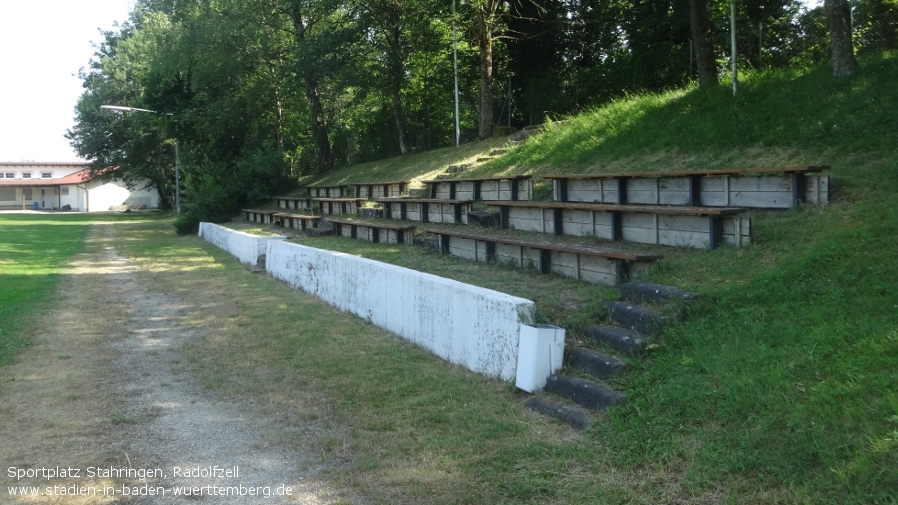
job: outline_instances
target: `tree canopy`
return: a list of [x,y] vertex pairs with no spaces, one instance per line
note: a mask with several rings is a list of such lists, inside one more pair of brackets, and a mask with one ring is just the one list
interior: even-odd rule
[[[457,0],[456,4],[431,0],[138,0],[128,20],[104,36],[81,76],[85,90],[75,109],[76,125],[67,135],[75,149],[97,167],[118,166],[117,175],[154,186],[167,203],[174,189],[173,146],[180,146],[183,192],[192,216],[210,220],[225,219],[238,205],[290,187],[301,175],[325,172],[341,166],[455,144],[453,34],[457,34],[461,140],[468,141],[492,134],[499,123],[516,128],[575,113],[627,94],[665,90],[700,80],[703,87],[715,86],[728,71],[730,0]],[[735,0],[738,65],[751,68],[815,64],[830,58],[827,17],[822,6],[809,11],[795,0]],[[854,49],[859,53],[894,49],[898,41],[898,0],[853,0]],[[99,108],[105,104],[149,109],[159,114],[117,113]]]

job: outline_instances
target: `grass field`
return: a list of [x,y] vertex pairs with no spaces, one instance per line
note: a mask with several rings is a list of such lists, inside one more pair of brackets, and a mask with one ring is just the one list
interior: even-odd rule
[[68,259],[81,250],[89,225],[93,218],[83,215],[17,214],[0,214],[0,366],[14,356],[16,350],[25,345],[29,321],[36,311],[46,309],[49,300]]

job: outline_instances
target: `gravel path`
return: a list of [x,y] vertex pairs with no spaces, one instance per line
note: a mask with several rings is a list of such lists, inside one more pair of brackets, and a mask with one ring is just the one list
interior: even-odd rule
[[88,252],[74,261],[72,274],[64,279],[55,309],[36,322],[33,343],[17,363],[0,371],[0,442],[0,465],[4,470],[0,492],[0,503],[35,503],[35,497],[12,497],[10,487],[25,488],[36,485],[41,503],[138,503],[307,504],[362,503],[345,492],[339,492],[323,481],[322,472],[328,468],[315,454],[303,454],[268,443],[262,434],[280,427],[253,410],[252,401],[216,401],[183,367],[180,345],[203,336],[205,329],[187,324],[191,314],[180,305],[177,295],[147,290],[134,266],[114,248],[109,225],[95,225]]

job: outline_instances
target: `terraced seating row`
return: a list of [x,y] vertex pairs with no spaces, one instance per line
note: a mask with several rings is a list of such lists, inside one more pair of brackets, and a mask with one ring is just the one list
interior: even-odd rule
[[644,172],[560,175],[543,175],[542,178],[552,180],[554,200],[560,202],[584,202],[626,204],[739,207],[754,208],[789,208],[801,203],[827,205],[829,198],[829,177],[820,173],[830,166],[802,166],[796,167],[692,171]]
[[277,218],[275,222],[286,228],[299,229],[304,231],[318,227],[322,216],[307,214],[283,213],[274,213],[272,217]]
[[335,234],[352,238],[365,240],[376,243],[388,243],[397,244],[410,243],[415,229],[415,225],[406,225],[349,219],[345,219],[329,217],[327,221],[334,225]]
[[662,245],[714,249],[723,244],[739,246],[750,242],[750,219],[739,215],[745,209],[724,207],[699,207],[599,204],[552,202],[513,202],[487,201],[483,203],[500,209],[500,228],[549,233],[557,235],[592,236],[609,240]]
[[365,198],[312,198],[313,206],[317,205],[319,213],[323,215],[336,215],[340,214],[357,215],[360,207],[362,203],[368,200]]
[[406,181],[395,181],[393,182],[355,183],[354,197],[360,197],[369,199],[382,198],[398,197],[407,192],[409,183]]
[[431,199],[492,200],[531,200],[533,192],[532,175],[516,175],[514,176],[502,176],[482,178],[441,179],[421,181],[428,186],[427,193]]
[[384,218],[407,220],[425,223],[455,223],[468,224],[468,214],[472,211],[474,200],[429,199],[409,198],[382,198],[374,200],[383,206]]
[[312,206],[312,201],[311,197],[300,197],[278,196],[273,198],[276,203],[278,208],[292,210],[310,209]]
[[513,264],[521,268],[535,268],[543,273],[555,273],[576,279],[594,283],[616,286],[630,279],[635,269],[661,259],[662,255],[645,253],[636,253],[612,249],[534,240],[506,235],[479,233],[446,228],[426,228],[427,232],[439,236],[441,252],[476,261],[487,262],[493,260]]

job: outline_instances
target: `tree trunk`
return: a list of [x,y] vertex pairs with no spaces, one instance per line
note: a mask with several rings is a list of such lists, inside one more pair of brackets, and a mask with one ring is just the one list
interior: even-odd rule
[[850,5],[847,0],[824,0],[824,5],[830,37],[831,58],[834,76],[838,78],[849,75],[858,69],[858,65],[854,55],[852,40],[851,17]]
[[[313,70],[305,68],[301,76],[304,82],[305,93],[313,118],[313,136],[315,147],[318,172],[327,172],[332,170],[334,166],[333,154],[329,139],[324,110],[320,96],[318,80]],[[289,5],[287,11],[294,26],[294,37],[297,45],[302,46],[305,42],[307,21],[303,16],[300,3],[294,1]]]
[[493,98],[492,89],[493,73],[492,50],[492,34],[489,25],[482,26],[479,39],[480,57],[480,74],[481,78],[480,87],[480,114],[479,137],[484,138],[488,137],[492,134],[493,114]]
[[689,0],[690,19],[692,39],[696,54],[696,65],[700,89],[714,86],[718,80],[711,36],[711,26],[707,6],[707,0]]
[[318,90],[318,83],[316,79],[306,75],[304,79],[306,96],[311,110],[314,117],[313,132],[317,164],[319,172],[326,172],[331,171],[334,167],[333,155],[328,135],[328,131],[325,119],[324,110]]
[[402,27],[400,7],[395,3],[391,3],[389,13],[390,26],[388,35],[389,39],[388,43],[391,53],[389,57],[392,105],[397,131],[401,155],[405,155],[408,151],[406,135],[406,123],[401,96],[405,73],[401,43]]

